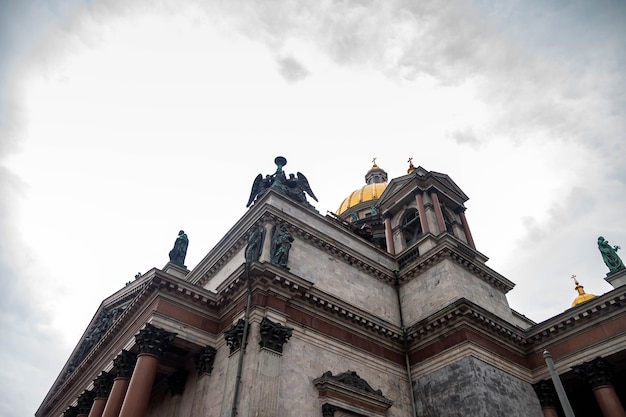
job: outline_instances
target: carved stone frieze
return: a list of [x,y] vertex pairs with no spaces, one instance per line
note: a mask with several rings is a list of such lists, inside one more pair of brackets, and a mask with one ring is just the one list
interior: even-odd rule
[[163,355],[171,343],[175,339],[176,334],[157,327],[149,323],[135,336],[135,340],[139,348],[140,354],[150,354],[159,357]]
[[206,374],[211,374],[213,367],[216,355],[216,349],[208,345],[195,359],[195,363],[198,375],[199,376]]
[[245,322],[243,319],[239,319],[237,323],[231,326],[231,327],[224,331],[224,336],[228,346],[229,346],[231,354],[242,347]]
[[292,335],[293,329],[282,325],[279,323],[274,323],[266,317],[264,317],[260,324],[260,334],[261,340],[259,343],[261,347],[269,349],[279,353],[283,353],[283,346]]
[[70,374],[80,365],[87,355],[117,319],[125,309],[121,307],[116,308],[111,308],[103,310],[93,322],[88,331],[86,336],[79,344],[75,353],[71,359],[61,380],[65,380],[69,374]]

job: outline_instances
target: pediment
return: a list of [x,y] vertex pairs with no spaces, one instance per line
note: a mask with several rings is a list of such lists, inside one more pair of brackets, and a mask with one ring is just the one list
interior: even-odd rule
[[399,193],[407,194],[407,188],[424,191],[434,187],[444,192],[444,194],[451,195],[457,203],[461,204],[470,199],[453,180],[446,174],[427,170],[419,165],[412,173],[392,179],[378,201],[378,206],[383,206],[389,201],[394,200],[394,196]]
[[462,199],[465,203],[469,198],[453,180],[446,174],[431,171],[430,174],[436,180]]
[[405,188],[408,183],[414,182],[415,177],[411,174],[408,174],[401,177],[395,178],[391,180],[384,191],[381,195],[377,203],[378,206],[382,206],[396,194],[401,190]]
[[71,354],[52,387],[49,395],[54,393],[76,370],[117,320],[121,317],[123,313],[136,297],[143,286],[133,283],[133,285],[128,285],[103,301],[95,313],[72,353]]

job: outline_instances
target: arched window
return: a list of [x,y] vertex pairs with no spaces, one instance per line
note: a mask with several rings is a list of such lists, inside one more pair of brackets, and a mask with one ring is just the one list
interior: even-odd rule
[[416,209],[410,209],[404,216],[402,222],[402,228],[403,234],[407,247],[411,245],[416,242],[418,238],[423,232],[418,212]]

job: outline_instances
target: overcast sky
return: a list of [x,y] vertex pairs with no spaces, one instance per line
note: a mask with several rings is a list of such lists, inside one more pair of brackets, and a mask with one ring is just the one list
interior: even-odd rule
[[575,273],[588,293],[601,294],[613,289],[604,279],[608,271],[595,244],[599,235],[626,249],[626,128],[626,7],[624,1],[366,1],[281,1],[5,0],[0,3],[0,293],[0,415],[8,417],[33,415],[101,302],[140,272],[165,265],[179,229],[185,230],[191,240],[186,263],[191,269],[243,214],[255,175],[274,173],[276,155],[287,157],[286,173],[304,172],[320,202],[314,204],[321,214],[336,210],[348,193],[362,186],[373,157],[392,179],[406,173],[408,158],[427,169],[448,174],[469,196],[466,214],[478,249],[490,258],[488,265],[518,285],[508,295],[510,306],[538,323],[567,309],[576,295],[571,277]]

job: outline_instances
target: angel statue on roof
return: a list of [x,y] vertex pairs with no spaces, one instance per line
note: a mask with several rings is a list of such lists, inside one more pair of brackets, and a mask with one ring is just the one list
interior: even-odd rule
[[305,175],[298,171],[296,175],[290,173],[288,178],[282,168],[287,164],[286,158],[280,156],[275,158],[275,162],[277,166],[275,174],[265,176],[258,174],[253,183],[249,199],[246,207],[250,207],[253,203],[262,197],[269,189],[273,189],[311,208],[313,207],[307,200],[306,194],[316,201],[318,201],[310,186],[309,182]]

